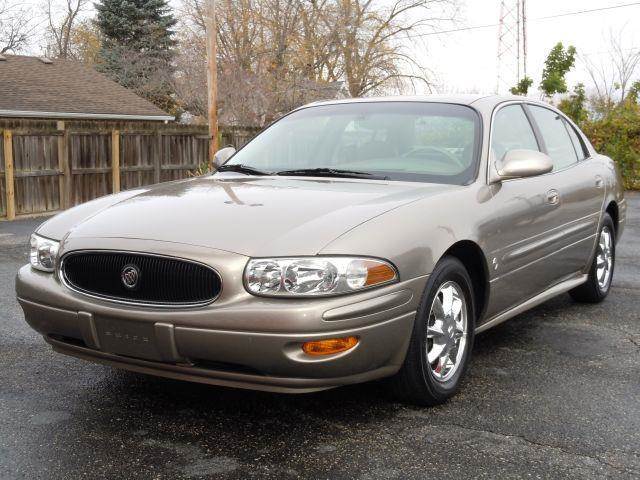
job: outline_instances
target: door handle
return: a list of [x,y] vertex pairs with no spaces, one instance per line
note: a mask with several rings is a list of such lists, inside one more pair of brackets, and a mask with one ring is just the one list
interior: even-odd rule
[[549,204],[556,205],[559,203],[560,198],[559,193],[557,190],[553,189],[547,192],[547,201]]
[[604,182],[603,178],[599,175],[598,174],[595,178],[595,184],[596,188],[600,189],[601,188],[604,186]]

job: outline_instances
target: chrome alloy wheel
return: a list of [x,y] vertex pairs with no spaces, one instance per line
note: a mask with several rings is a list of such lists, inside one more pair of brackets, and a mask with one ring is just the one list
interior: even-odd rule
[[613,239],[609,227],[604,226],[600,234],[596,255],[596,276],[599,288],[603,292],[607,290],[611,277],[613,266]]
[[465,352],[468,330],[468,311],[465,296],[461,287],[453,281],[447,281],[440,287],[433,300],[428,318],[426,350],[428,363],[434,378],[440,382],[445,382],[453,376],[461,364]]

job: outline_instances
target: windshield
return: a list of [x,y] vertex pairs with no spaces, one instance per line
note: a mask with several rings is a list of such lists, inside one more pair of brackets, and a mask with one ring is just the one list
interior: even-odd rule
[[301,170],[318,169],[346,170],[391,180],[416,181],[464,185],[475,179],[480,131],[478,114],[472,109],[461,105],[437,103],[403,102],[373,102],[369,103],[350,103],[309,107],[292,113],[272,125],[232,157],[226,165],[240,165],[264,172],[275,173],[293,170],[292,175],[302,174]]

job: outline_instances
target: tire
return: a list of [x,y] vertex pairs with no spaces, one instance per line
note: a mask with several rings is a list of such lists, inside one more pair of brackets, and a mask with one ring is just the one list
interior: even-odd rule
[[[445,402],[456,393],[470,361],[474,338],[475,318],[475,308],[472,281],[463,264],[455,257],[445,256],[435,267],[425,288],[415,319],[412,335],[405,360],[400,370],[391,380],[395,395],[405,402],[422,406],[434,406]],[[441,345],[447,343],[442,352],[451,346],[451,328],[460,335],[459,324],[462,322],[463,311],[466,315],[465,335],[461,336],[456,350],[450,349],[449,354],[458,358],[454,367],[438,367],[443,360],[436,360],[434,364],[429,362],[428,355],[436,355]],[[436,321],[436,313],[446,310],[447,305],[444,296],[452,293],[453,303],[458,305],[456,298],[461,299],[460,314],[456,316],[461,321],[452,323],[451,316],[441,315],[444,321]],[[436,300],[437,294],[439,303],[445,307],[440,310]],[[457,307],[450,310],[456,311]]]
[[[587,282],[573,289],[569,292],[572,298],[578,302],[591,303],[598,303],[604,300],[608,294],[610,289],[614,271],[615,263],[615,229],[613,220],[609,214],[605,213],[603,217],[603,221],[598,234],[598,242],[596,246],[596,252],[589,271]],[[608,267],[608,274],[605,282],[601,275],[603,266]],[[605,248],[608,242],[608,248]]]

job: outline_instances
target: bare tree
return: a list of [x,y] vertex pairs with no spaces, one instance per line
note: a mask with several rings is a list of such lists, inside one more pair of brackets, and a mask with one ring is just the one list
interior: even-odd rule
[[[300,14],[303,3],[299,0],[221,0],[217,2],[218,28],[218,65],[219,115],[221,123],[263,125],[301,103],[323,97],[336,96],[337,84],[316,79],[299,67],[299,52]],[[206,110],[205,78],[204,8],[201,0],[186,0],[183,6],[179,39],[180,46],[176,60],[177,68],[175,89],[184,109],[195,115],[203,115]]]
[[340,61],[339,39],[335,30],[326,20],[328,15],[318,15],[318,12],[323,12],[327,10],[332,0],[317,0],[306,5],[300,12],[301,31],[300,38],[300,50],[295,58],[298,63],[298,68],[305,72],[306,76],[320,82],[338,82],[342,80],[343,70]]
[[596,110],[600,112],[605,112],[609,110],[619,101],[624,101],[628,93],[635,75],[640,65],[640,48],[631,48],[623,40],[624,28],[616,32],[611,30],[606,41],[609,47],[605,59],[594,60],[594,56],[584,55],[580,57],[591,80],[595,91],[592,101]]
[[612,65],[594,61],[588,56],[582,54],[581,59],[592,82],[595,93],[590,97],[590,101],[593,107],[597,112],[601,113],[609,111],[615,104],[614,97],[615,97],[616,85]]
[[621,96],[623,102],[629,90],[631,80],[635,73],[640,62],[640,48],[629,48],[624,45],[622,34],[622,30],[618,31],[617,36],[612,29],[610,36],[610,43],[613,63],[616,74],[617,80],[620,86]]
[[456,0],[394,0],[390,2],[383,0],[334,0],[329,8],[317,10],[317,14],[324,20],[326,27],[332,31],[332,36],[339,54],[338,62],[349,96],[362,96],[391,88],[400,91],[405,82],[420,81],[429,88],[431,84],[428,71],[417,64],[410,53],[406,51],[404,40],[419,32],[454,18],[457,5]]
[[85,19],[77,22],[72,29],[68,50],[68,57],[73,59],[90,65],[94,65],[98,62],[101,45],[101,41],[98,29],[92,19]]
[[33,20],[33,16],[30,8],[24,6],[22,2],[9,3],[8,0],[0,0],[0,54],[11,52],[17,53],[28,44],[36,26]]
[[64,0],[60,3],[55,0],[46,0],[46,4],[44,8],[47,22],[47,32],[50,38],[51,42],[49,47],[51,51],[50,55],[59,58],[70,58],[72,51],[72,42],[74,34],[74,28],[81,13],[88,3],[88,0]]
[[[399,91],[415,80],[430,85],[430,72],[416,64],[406,46],[408,37],[453,18],[459,0],[387,0],[218,0],[218,81],[221,121],[263,124],[308,101],[337,96],[360,96],[392,90]],[[184,106],[192,112],[202,111],[203,101],[197,93],[196,80],[204,92],[203,75],[194,73],[204,67],[204,0],[183,0],[181,20],[181,49],[186,53],[180,53],[176,90]]]
[[173,81],[173,87],[179,100],[181,109],[197,117],[207,117],[207,91],[206,52],[205,37],[183,27],[178,29],[178,47],[175,59],[176,71]]

